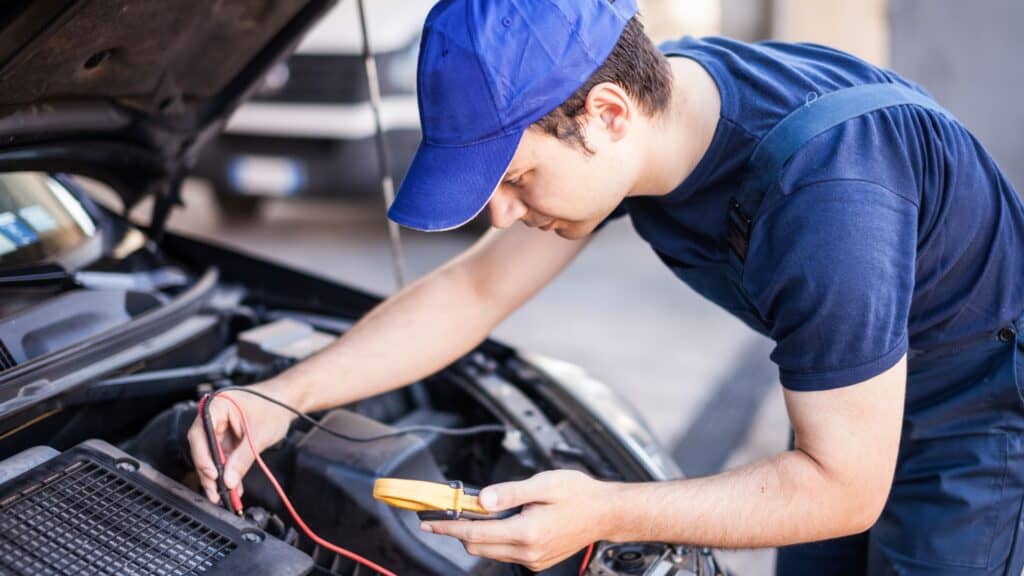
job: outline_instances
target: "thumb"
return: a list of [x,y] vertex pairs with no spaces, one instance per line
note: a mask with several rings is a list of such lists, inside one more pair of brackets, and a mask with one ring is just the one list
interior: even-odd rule
[[482,506],[489,511],[499,511],[532,503],[545,502],[548,497],[548,480],[544,474],[539,474],[525,480],[494,484],[483,489],[480,494],[479,501]]

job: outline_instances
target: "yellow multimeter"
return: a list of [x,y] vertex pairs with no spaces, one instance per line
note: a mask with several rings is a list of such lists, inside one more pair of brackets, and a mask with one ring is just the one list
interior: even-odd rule
[[503,519],[519,513],[523,507],[518,507],[496,512],[489,512],[481,506],[478,499],[479,489],[465,487],[461,481],[437,482],[390,478],[379,478],[374,482],[373,497],[393,507],[417,512],[421,520],[456,520],[460,519],[477,520]]

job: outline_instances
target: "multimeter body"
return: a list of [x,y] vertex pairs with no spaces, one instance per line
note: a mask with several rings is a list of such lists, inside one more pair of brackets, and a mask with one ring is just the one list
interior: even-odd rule
[[379,478],[374,482],[373,497],[391,506],[416,512],[421,520],[491,520],[508,518],[522,511],[522,506],[494,512],[486,510],[479,502],[479,489],[465,486],[461,481],[437,482],[391,478]]

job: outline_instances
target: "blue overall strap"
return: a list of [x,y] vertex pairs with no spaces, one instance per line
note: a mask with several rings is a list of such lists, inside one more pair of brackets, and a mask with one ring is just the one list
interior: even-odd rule
[[756,188],[766,191],[775,177],[779,174],[790,157],[808,141],[828,130],[856,117],[881,109],[901,105],[916,105],[947,115],[945,110],[928,97],[903,85],[886,83],[861,85],[841,89],[818,97],[812,93],[805,105],[790,113],[766,133],[751,155],[748,164],[757,182]]
[[811,139],[849,120],[880,109],[901,105],[915,105],[947,115],[950,114],[928,97],[903,85],[884,83],[854,86],[837,90],[819,97],[814,92],[809,95],[807,103],[789,114],[768,131],[755,148],[747,163],[748,177],[737,196],[730,201],[726,243],[733,257],[733,263],[740,271],[745,260],[754,218],[765,195],[777,180],[789,158]]

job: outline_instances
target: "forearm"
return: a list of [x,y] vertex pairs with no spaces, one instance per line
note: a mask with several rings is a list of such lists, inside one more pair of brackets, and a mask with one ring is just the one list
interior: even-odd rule
[[436,270],[379,305],[328,348],[288,370],[267,383],[268,387],[307,412],[341,405],[402,386],[436,372],[477,345],[505,315],[504,308],[487,300],[459,265],[451,264]]
[[872,487],[858,487],[830,473],[804,452],[789,451],[766,460],[710,477],[655,483],[621,484],[611,487],[616,492],[608,501],[608,539],[616,541],[663,541],[723,548],[771,547],[838,537],[866,530],[874,521],[884,499],[880,501]]

